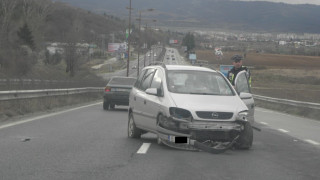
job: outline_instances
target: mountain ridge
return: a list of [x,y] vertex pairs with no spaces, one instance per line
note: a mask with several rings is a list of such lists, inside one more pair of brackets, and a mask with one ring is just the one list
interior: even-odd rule
[[[217,29],[222,29],[246,31],[265,32],[279,32],[302,33],[320,33],[320,22],[317,17],[320,17],[320,6],[316,5],[304,4],[294,5],[290,4],[259,1],[242,1],[220,0],[163,0],[159,1],[141,0],[132,0],[133,16],[137,16],[137,10],[141,9],[156,8],[155,12],[148,12],[147,18],[153,18],[158,20],[157,23],[162,26],[197,27],[203,27]],[[98,0],[61,0],[75,6],[89,10],[98,13],[105,13],[125,18],[129,15],[126,7],[130,6],[128,1]]]

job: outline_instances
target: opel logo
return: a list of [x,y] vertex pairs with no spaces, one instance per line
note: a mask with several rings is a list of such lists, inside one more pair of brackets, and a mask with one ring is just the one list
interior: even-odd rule
[[218,118],[219,116],[220,115],[216,112],[214,112],[211,114],[212,118]]

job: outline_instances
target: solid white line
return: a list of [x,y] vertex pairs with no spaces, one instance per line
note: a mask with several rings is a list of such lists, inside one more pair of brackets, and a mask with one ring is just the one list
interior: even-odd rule
[[139,150],[138,149],[137,154],[146,154],[146,153],[148,150],[151,144],[152,143],[143,143]]
[[287,133],[290,132],[284,129],[277,129],[280,131],[284,133]]
[[264,125],[268,125],[268,123],[264,122],[259,122],[259,123]]
[[13,126],[29,122],[37,120],[44,118],[45,118],[61,114],[72,111],[88,107],[96,105],[101,104],[101,102],[97,103],[96,103],[84,106],[79,107],[66,110],[53,113],[52,113],[45,115],[39,116],[32,118],[31,118],[24,120],[8,124],[1,126],[0,125],[0,129],[2,129]]
[[320,145],[320,143],[317,142],[309,139],[306,139],[305,141],[311,144],[316,145]]

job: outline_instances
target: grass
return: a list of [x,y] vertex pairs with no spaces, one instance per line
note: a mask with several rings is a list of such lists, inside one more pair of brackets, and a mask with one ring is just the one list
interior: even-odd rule
[[[246,58],[243,62],[244,65],[250,67],[252,78],[253,93],[268,96],[302,101],[306,101],[320,103],[320,61],[320,57],[309,56],[287,55],[270,54],[252,53],[247,53]],[[230,65],[233,63],[229,59],[235,54],[243,54],[240,52],[224,52],[224,57],[221,61],[217,59],[212,50],[200,50],[196,51],[198,59],[206,60],[217,69],[221,64]]]

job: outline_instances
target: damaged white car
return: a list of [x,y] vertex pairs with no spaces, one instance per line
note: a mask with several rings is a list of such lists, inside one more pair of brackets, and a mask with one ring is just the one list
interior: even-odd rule
[[128,136],[132,138],[140,138],[141,134],[148,132],[154,133],[158,135],[158,143],[162,143],[175,148],[194,150],[202,150],[214,153],[221,153],[232,147],[244,149],[248,149],[252,146],[253,138],[254,108],[254,102],[247,79],[247,75],[244,71],[239,73],[236,80],[236,87],[234,88],[224,76],[219,72],[208,68],[191,66],[171,65],[157,65],[147,67],[143,69],[132,90],[129,97]]

